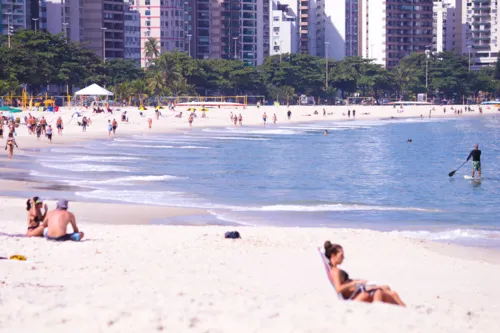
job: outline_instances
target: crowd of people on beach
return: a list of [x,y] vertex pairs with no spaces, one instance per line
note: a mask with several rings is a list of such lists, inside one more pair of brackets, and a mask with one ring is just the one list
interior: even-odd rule
[[[26,236],[31,237],[44,237],[49,240],[60,241],[68,241],[66,240],[78,241],[82,240],[84,236],[83,232],[79,231],[74,214],[68,211],[68,206],[69,204],[67,200],[59,200],[56,204],[56,209],[49,211],[47,206],[40,197],[36,196],[27,200],[26,205],[26,209],[28,212],[28,226]],[[67,233],[68,224],[72,226],[73,232]]]

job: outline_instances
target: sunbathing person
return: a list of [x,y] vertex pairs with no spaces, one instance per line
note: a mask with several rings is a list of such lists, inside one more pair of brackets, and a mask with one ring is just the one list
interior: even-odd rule
[[[29,237],[42,237],[44,228],[41,224],[45,218],[47,214],[47,205],[43,205],[43,201],[39,197],[35,196],[35,197],[28,199],[26,203],[27,207],[26,208],[28,212],[28,229],[26,235]],[[42,215],[42,206],[44,208],[44,212]]]
[[373,285],[367,286],[365,280],[351,280],[346,272],[338,268],[338,265],[342,264],[344,257],[343,248],[339,245],[326,241],[324,245],[325,253],[325,257],[329,260],[330,270],[330,275],[333,283],[338,294],[342,295],[343,299],[367,302],[382,302],[405,306],[405,305],[397,293],[393,291],[387,286],[381,286]]
[[[72,240],[73,241],[80,241],[84,237],[84,233],[80,232],[76,224],[76,220],[74,214],[68,211],[68,200],[59,200],[57,203],[57,208],[54,210],[49,212],[45,218],[43,224],[46,228],[43,232],[43,236],[49,240],[62,241]],[[73,233],[67,233],[67,227],[70,223],[73,229]]]

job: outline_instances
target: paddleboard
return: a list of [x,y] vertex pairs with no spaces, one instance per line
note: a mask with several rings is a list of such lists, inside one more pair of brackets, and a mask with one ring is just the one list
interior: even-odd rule
[[466,175],[465,174],[464,179],[469,180],[480,181],[484,179],[485,178],[479,178],[481,179],[477,178],[472,178],[472,176]]

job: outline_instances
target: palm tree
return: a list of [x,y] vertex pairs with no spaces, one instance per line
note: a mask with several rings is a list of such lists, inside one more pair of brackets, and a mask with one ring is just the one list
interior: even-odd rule
[[163,76],[161,72],[155,72],[152,76],[148,77],[147,82],[147,87],[150,92],[156,96],[157,96],[158,101],[158,105],[160,105],[160,95],[163,93],[167,92],[169,89],[166,87],[165,82]]
[[148,38],[145,43],[145,48],[144,53],[146,60],[146,67],[147,65],[148,67],[152,60],[153,59],[158,57],[160,53],[160,49],[158,40],[156,38],[152,37],[148,37]]
[[141,79],[138,79],[131,82],[131,86],[133,94],[137,96],[139,100],[140,104],[140,106],[143,106],[143,101],[147,96],[145,92],[146,92],[147,88],[145,81]]
[[400,99],[404,99],[404,96],[407,94],[408,88],[412,83],[417,83],[418,81],[416,70],[412,67],[405,64],[401,62],[394,70],[394,75],[395,81],[399,89],[399,95]]

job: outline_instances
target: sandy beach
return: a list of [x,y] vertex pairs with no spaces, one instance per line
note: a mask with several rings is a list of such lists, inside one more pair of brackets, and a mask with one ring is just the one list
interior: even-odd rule
[[[2,260],[0,286],[0,329],[4,332],[65,332],[69,329],[76,332],[105,331],[127,332],[146,331],[241,332],[323,332],[333,329],[348,332],[458,332],[496,332],[498,328],[496,317],[500,308],[500,289],[496,280],[500,273],[499,255],[494,251],[467,249],[467,256],[453,246],[410,240],[384,233],[364,230],[305,228],[237,228],[243,236],[241,240],[224,240],[223,235],[227,227],[183,227],[140,225],[109,225],[117,210],[117,206],[85,203],[71,203],[71,209],[83,217],[77,221],[89,237],[82,243],[53,243],[40,238],[34,239],[0,236],[0,255],[24,254],[29,260],[25,262]],[[346,252],[346,262],[343,266],[351,275],[389,285],[400,294],[408,305],[406,309],[384,304],[365,304],[339,301],[328,281],[316,247],[328,239],[343,245]],[[22,213],[23,199],[2,198],[0,225],[1,232],[20,233],[26,223]],[[128,206],[129,220],[140,222],[146,217],[154,218],[158,212],[149,208]]]
[[[0,260],[0,332],[135,332],[139,331],[206,332],[451,332],[498,332],[497,315],[500,311],[500,252],[410,239],[395,234],[355,229],[195,226],[171,226],[150,224],[155,220],[207,214],[202,209],[80,202],[71,202],[70,206],[87,238],[81,243],[58,243],[39,238],[15,237],[26,232],[25,199],[0,197],[0,258],[22,253],[28,261]],[[353,277],[388,285],[399,293],[409,307],[339,301],[328,280],[317,249],[326,239],[345,247],[346,260],[342,267]],[[293,107],[291,123],[331,120],[347,120],[347,110],[356,109],[356,119],[368,120],[428,116],[431,107],[409,107],[401,114],[391,107],[338,106],[324,108],[333,115],[322,117],[323,106]],[[52,125],[60,114],[65,122],[64,136],[54,135],[52,146],[72,145],[86,140],[107,139],[107,121],[121,116],[85,113],[94,123],[83,133],[71,116],[75,110],[65,110],[58,114],[32,113],[46,118]],[[129,109],[129,123],[119,123],[117,136],[189,130],[187,118],[174,118],[173,113],[162,109],[164,116],[157,122],[153,109],[146,111],[146,117],[140,118],[137,109]],[[279,123],[286,122],[287,107],[250,107],[244,110],[210,110],[207,119],[196,118],[193,127],[233,126],[228,119],[231,112],[242,113],[244,125],[262,126],[262,112],[268,113],[268,123],[276,113]],[[37,184],[9,179],[9,159],[0,159],[1,189],[7,190],[36,188]],[[46,147],[50,145],[44,137],[37,141],[22,124],[15,139],[20,147],[14,154],[23,154],[22,149]],[[480,116],[478,110],[458,116],[447,105],[445,114],[442,107],[437,107],[432,117],[459,117]],[[223,236],[227,230],[238,230],[243,238],[238,240],[226,240]],[[153,129],[147,128],[146,118],[153,118]],[[499,113],[485,107],[482,115]],[[318,109],[319,116],[308,116]],[[54,208],[54,201],[48,201],[49,208]]]

